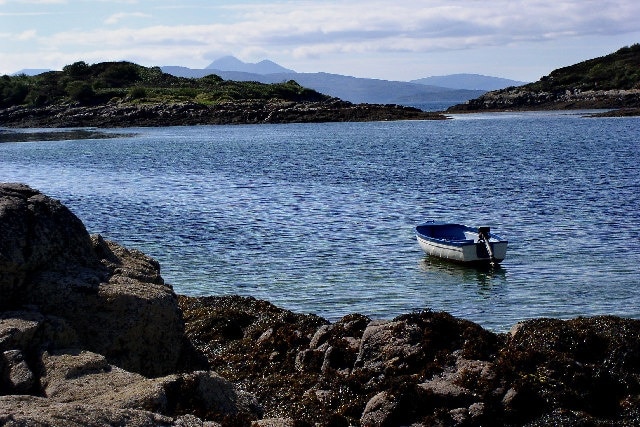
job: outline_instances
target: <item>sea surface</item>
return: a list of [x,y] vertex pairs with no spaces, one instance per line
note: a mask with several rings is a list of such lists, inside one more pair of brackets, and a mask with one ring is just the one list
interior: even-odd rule
[[[196,296],[237,294],[256,297],[300,313],[314,313],[333,321],[349,313],[361,313],[380,320],[419,310],[445,311],[501,333],[523,319],[543,317],[566,318],[607,314],[640,319],[640,118],[584,118],[582,112],[460,114],[447,121],[421,121],[107,129],[118,138],[8,143],[0,144],[0,182],[23,182],[63,202],[83,221],[89,231],[146,253],[161,262],[163,278],[179,293]],[[491,226],[492,231],[509,240],[507,257],[500,268],[480,270],[458,266],[424,256],[415,240],[414,226],[430,219]]]

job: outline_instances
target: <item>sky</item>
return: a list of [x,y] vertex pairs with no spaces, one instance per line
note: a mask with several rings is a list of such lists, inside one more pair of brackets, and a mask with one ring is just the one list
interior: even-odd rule
[[371,0],[266,1],[248,0],[0,0],[0,74],[11,74],[23,69],[59,69],[78,60],[93,63],[124,60],[147,66],[177,65],[192,68],[205,68],[214,60],[227,55],[252,63],[267,59],[298,72],[324,72],[360,77],[404,81],[426,77],[462,73],[480,74],[522,81],[536,81],[555,69],[614,52],[620,48],[640,42],[640,0]]

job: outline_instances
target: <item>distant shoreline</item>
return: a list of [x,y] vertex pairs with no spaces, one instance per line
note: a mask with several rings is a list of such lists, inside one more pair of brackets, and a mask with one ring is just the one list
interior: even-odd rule
[[[589,111],[593,111],[594,109],[585,109],[581,108],[577,109],[555,108],[541,108],[537,109],[533,108],[510,108],[506,109],[494,109],[472,110],[447,110],[442,112],[443,114],[448,115],[484,114],[499,113],[517,113],[555,111],[570,112]],[[596,110],[603,110],[599,112],[588,112],[583,116],[589,118],[604,117],[633,117],[640,116],[640,108],[616,108],[614,109],[595,109]]]
[[[119,138],[134,135],[129,133],[114,133],[101,131],[100,128],[121,127],[161,127],[179,125],[170,119],[170,124],[159,122],[155,124],[132,122],[125,126],[120,123],[114,123],[111,127],[108,123],[92,124],[64,123],[60,120],[39,117],[38,119],[31,118],[22,122],[15,123],[2,121],[0,125],[5,129],[0,128],[0,143],[19,142],[52,141]],[[561,108],[557,109],[545,108],[537,109],[533,108],[520,108],[475,110],[455,110],[421,112],[417,113],[415,109],[408,107],[392,106],[397,111],[402,111],[406,108],[409,113],[407,120],[438,120],[447,119],[448,114],[499,113],[512,112],[566,111],[580,111],[577,109],[571,109]],[[640,117],[640,108],[617,108],[604,111],[585,114],[584,117],[592,118],[607,117]],[[392,107],[366,104],[353,104],[381,109]],[[25,129],[46,128],[52,130],[24,131],[16,131],[11,129]],[[396,116],[390,119],[380,118],[379,121],[404,120]],[[255,124],[255,121],[244,123],[234,121],[232,124]],[[353,122],[378,121],[374,119],[368,120],[357,119]],[[351,120],[332,120],[335,122],[346,122]],[[183,125],[197,125],[202,123],[186,123]],[[6,110],[0,110],[0,118],[3,114]],[[300,123],[304,121],[291,121],[290,123]],[[88,127],[95,127],[98,129],[82,129]],[[71,129],[55,130],[67,127]],[[224,123],[210,123],[214,124],[226,124]],[[280,123],[288,123],[284,121]]]
[[206,125],[257,124],[347,122],[389,121],[406,120],[447,120],[446,116],[438,112],[426,112],[417,108],[391,104],[354,104],[340,100],[333,99],[326,101],[315,102],[273,101],[243,101],[227,102],[209,106],[193,102],[175,103],[111,103],[92,106],[85,106],[77,104],[62,104],[40,107],[12,107],[0,111],[0,126],[12,128],[60,128],[93,127],[100,128],[129,127],[150,127]]
[[55,141],[94,139],[103,139],[116,138],[130,135],[132,134],[113,133],[103,132],[98,130],[78,129],[62,130],[40,131],[31,131],[21,132],[4,129],[0,129],[0,143],[17,142]]

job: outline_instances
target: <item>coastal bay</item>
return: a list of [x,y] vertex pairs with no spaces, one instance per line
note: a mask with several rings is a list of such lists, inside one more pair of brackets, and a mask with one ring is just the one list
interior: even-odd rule
[[[25,182],[64,202],[94,232],[146,253],[160,261],[164,277],[179,293],[192,296],[241,295],[263,299],[295,312],[316,314],[333,321],[353,312],[384,319],[427,308],[451,313],[501,333],[519,321],[539,317],[567,318],[590,315],[616,315],[637,318],[640,296],[636,291],[640,250],[637,230],[638,194],[634,176],[638,176],[638,118],[583,118],[585,112],[539,112],[531,113],[463,114],[446,121],[434,121],[127,128],[131,136],[108,139],[1,144],[0,180]],[[502,269],[483,272],[426,259],[415,241],[413,226],[429,218],[486,226],[511,242]],[[102,129],[106,133],[120,134],[123,129]]]

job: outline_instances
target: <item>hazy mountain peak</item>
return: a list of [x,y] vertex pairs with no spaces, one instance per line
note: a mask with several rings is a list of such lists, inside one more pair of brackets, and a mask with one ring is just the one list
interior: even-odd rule
[[53,71],[49,69],[23,69],[12,74],[15,75],[21,75],[23,74],[29,76],[33,76],[41,74],[46,72]]
[[411,81],[415,83],[445,87],[455,89],[480,90],[489,91],[501,89],[512,86],[521,86],[528,82],[517,81],[504,78],[475,74],[450,74],[452,75],[434,76]]
[[296,71],[294,71],[283,67],[270,60],[263,60],[257,63],[246,63],[233,56],[224,56],[212,62],[206,69],[211,69],[223,71],[232,71],[259,74],[293,73]]

